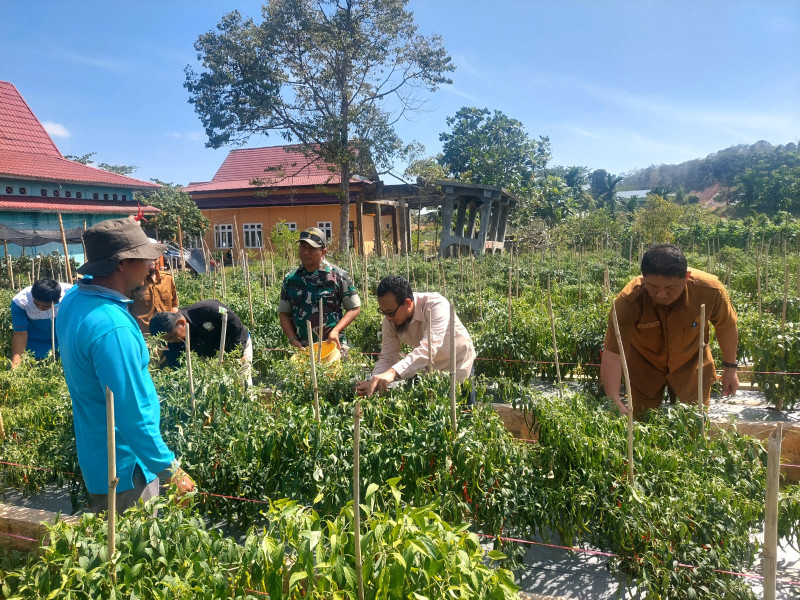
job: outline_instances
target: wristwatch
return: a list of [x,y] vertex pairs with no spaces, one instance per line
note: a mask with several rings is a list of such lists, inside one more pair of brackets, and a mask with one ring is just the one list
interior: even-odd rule
[[738,369],[738,362],[734,362],[730,363],[723,361],[722,362],[723,367],[728,368]]

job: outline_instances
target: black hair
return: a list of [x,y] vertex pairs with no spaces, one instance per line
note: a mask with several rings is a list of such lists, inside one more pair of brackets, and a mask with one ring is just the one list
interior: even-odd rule
[[150,320],[149,328],[151,335],[157,335],[163,333],[170,334],[175,328],[178,321],[182,316],[180,312],[158,312]]
[[659,244],[649,247],[643,256],[641,264],[641,272],[643,276],[652,275],[657,275],[669,277],[685,278],[687,271],[687,260],[684,254],[679,247],[673,244]]
[[409,282],[403,277],[395,275],[391,275],[382,279],[377,287],[376,296],[383,297],[388,293],[392,293],[399,304],[403,304],[406,299],[413,299],[413,292]]
[[43,303],[57,303],[61,300],[62,291],[60,283],[53,279],[40,279],[34,283],[31,289],[31,294],[34,299]]

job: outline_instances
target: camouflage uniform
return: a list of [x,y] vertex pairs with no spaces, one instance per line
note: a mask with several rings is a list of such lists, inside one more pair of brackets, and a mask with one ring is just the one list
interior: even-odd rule
[[[323,297],[324,325],[322,339],[326,339],[331,330],[342,318],[345,310],[352,310],[360,307],[360,299],[351,278],[347,272],[323,260],[319,270],[309,274],[302,265],[287,274],[283,281],[278,312],[290,313],[296,334],[304,345],[308,344],[306,320],[311,322],[316,337],[319,320],[319,299]],[[343,331],[339,341],[346,342]]]

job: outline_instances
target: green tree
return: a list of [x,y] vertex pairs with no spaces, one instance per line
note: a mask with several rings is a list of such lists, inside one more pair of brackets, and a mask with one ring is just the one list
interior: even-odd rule
[[407,0],[272,0],[263,7],[264,21],[243,20],[238,10],[225,15],[217,26],[218,32],[203,33],[194,44],[204,71],[197,73],[187,66],[185,86],[208,135],[207,146],[216,148],[231,143],[242,143],[254,134],[278,133],[289,142],[298,142],[305,153],[335,166],[340,178],[340,218],[339,249],[348,252],[350,180],[355,173],[369,175],[391,167],[392,159],[403,149],[392,124],[405,113],[422,108],[419,90],[435,91],[439,85],[452,82],[446,75],[455,68],[439,37],[419,35],[413,14],[406,10]]
[[159,213],[148,219],[150,225],[157,228],[159,236],[162,240],[178,241],[178,218],[180,216],[182,235],[199,238],[203,236],[208,228],[209,221],[201,212],[189,194],[179,186],[154,179],[153,181],[161,186],[156,192],[135,192],[134,200],[143,204],[148,204],[160,209]]
[[90,166],[95,166],[101,169],[121,175],[126,176],[130,175],[138,169],[138,167],[134,165],[114,165],[107,163],[100,163],[96,165],[92,159],[92,157],[96,155],[96,152],[91,152],[80,156],[76,155],[64,155],[64,158],[71,161]]
[[538,141],[530,138],[521,122],[498,111],[491,112],[486,108],[463,107],[453,116],[446,119],[451,131],[440,134],[439,138],[444,146],[438,162],[446,168],[451,176],[464,182],[504,187],[518,196],[531,196],[534,175],[545,168],[550,158],[550,146],[548,137],[540,137]]
[[666,243],[674,241],[673,227],[679,222],[682,215],[681,207],[657,195],[648,195],[645,205],[635,213],[632,229],[634,235],[638,235],[648,243]]

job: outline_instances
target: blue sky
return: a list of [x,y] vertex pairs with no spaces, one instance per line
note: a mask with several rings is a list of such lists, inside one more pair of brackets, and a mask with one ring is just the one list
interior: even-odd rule
[[[404,141],[420,140],[431,155],[441,150],[437,135],[446,129],[445,119],[463,106],[489,107],[522,121],[532,136],[547,135],[552,140],[553,164],[582,165],[617,173],[652,164],[682,162],[732,145],[764,139],[776,144],[799,140],[800,131],[800,3],[793,0],[732,1],[674,1],[412,0],[410,6],[423,33],[440,33],[457,66],[453,84],[429,96],[426,111],[396,125]],[[0,41],[0,80],[13,81],[64,154],[96,153],[98,162],[137,165],[136,178],[156,178],[181,184],[211,179],[228,151],[204,148],[205,136],[183,86],[185,65],[196,63],[193,43],[199,34],[212,29],[224,13],[237,8],[246,16],[260,17],[260,2],[211,0],[114,2],[1,0],[0,21],[5,24]],[[250,146],[282,144],[276,135],[251,140]]]

